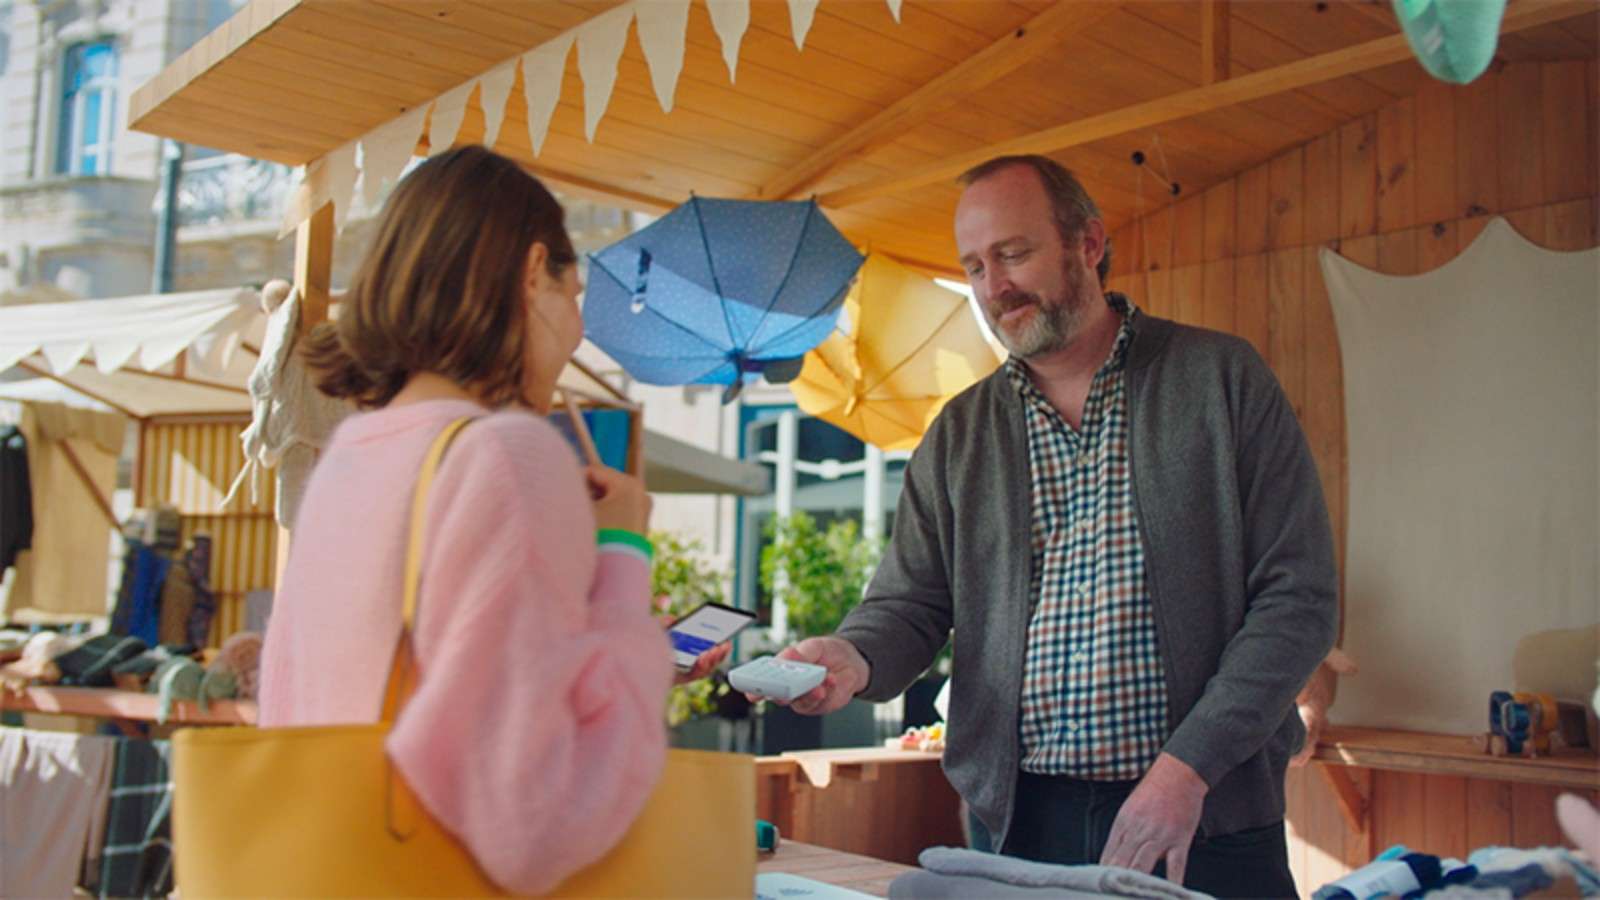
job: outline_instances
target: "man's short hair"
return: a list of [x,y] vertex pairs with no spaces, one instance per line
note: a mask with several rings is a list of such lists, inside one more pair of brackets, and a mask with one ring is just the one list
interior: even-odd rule
[[[1037,173],[1051,200],[1053,217],[1064,241],[1077,241],[1089,219],[1102,219],[1097,206],[1082,185],[1070,170],[1048,157],[1030,154],[995,157],[969,169],[958,177],[958,182],[964,186],[969,186],[1002,170],[1015,166],[1027,167]],[[1112,243],[1108,232],[1105,241],[1104,254],[1095,269],[1103,287],[1109,273],[1112,260]]]

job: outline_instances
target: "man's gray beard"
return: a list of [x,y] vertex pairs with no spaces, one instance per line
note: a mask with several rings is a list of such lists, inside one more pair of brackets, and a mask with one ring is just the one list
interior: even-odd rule
[[1014,337],[992,322],[991,329],[1011,354],[1025,360],[1053,353],[1065,348],[1081,328],[1084,306],[1081,293],[1075,293],[1054,306],[1047,307],[1042,303],[1036,305],[1035,314],[1025,329]]

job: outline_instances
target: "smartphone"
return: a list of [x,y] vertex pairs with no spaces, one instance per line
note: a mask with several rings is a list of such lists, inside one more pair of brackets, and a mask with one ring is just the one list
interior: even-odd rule
[[696,608],[671,626],[669,634],[673,647],[675,664],[680,671],[689,671],[698,657],[718,644],[728,640],[736,633],[756,620],[757,616],[752,612],[713,602],[707,602]]

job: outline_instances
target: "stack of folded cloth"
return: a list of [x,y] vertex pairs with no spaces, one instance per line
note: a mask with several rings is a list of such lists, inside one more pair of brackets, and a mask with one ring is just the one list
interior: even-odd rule
[[1105,897],[1146,898],[1153,900],[1209,900],[1207,895],[1185,889],[1162,878],[1124,868],[1094,865],[1065,866],[1040,863],[965,849],[938,847],[924,849],[917,859],[923,869],[899,876],[890,884],[890,900],[965,900],[976,897],[1016,900],[1074,900]]

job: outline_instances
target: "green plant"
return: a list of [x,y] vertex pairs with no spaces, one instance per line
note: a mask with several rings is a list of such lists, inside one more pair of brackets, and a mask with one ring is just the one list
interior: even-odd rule
[[832,634],[847,614],[860,600],[882,553],[882,540],[863,540],[853,519],[834,520],[824,529],[809,515],[801,511],[785,518],[776,518],[766,527],[770,543],[762,550],[759,573],[768,596],[778,597],[774,585],[780,566],[788,582],[782,591],[790,631],[799,638]]
[[[726,602],[728,578],[705,559],[705,547],[699,542],[669,532],[653,532],[650,537],[655,549],[651,573],[651,594],[656,600],[658,612],[677,619],[705,602]],[[728,690],[726,683],[717,679],[705,678],[688,684],[673,686],[668,700],[668,725],[674,727],[716,710],[716,698]]]

